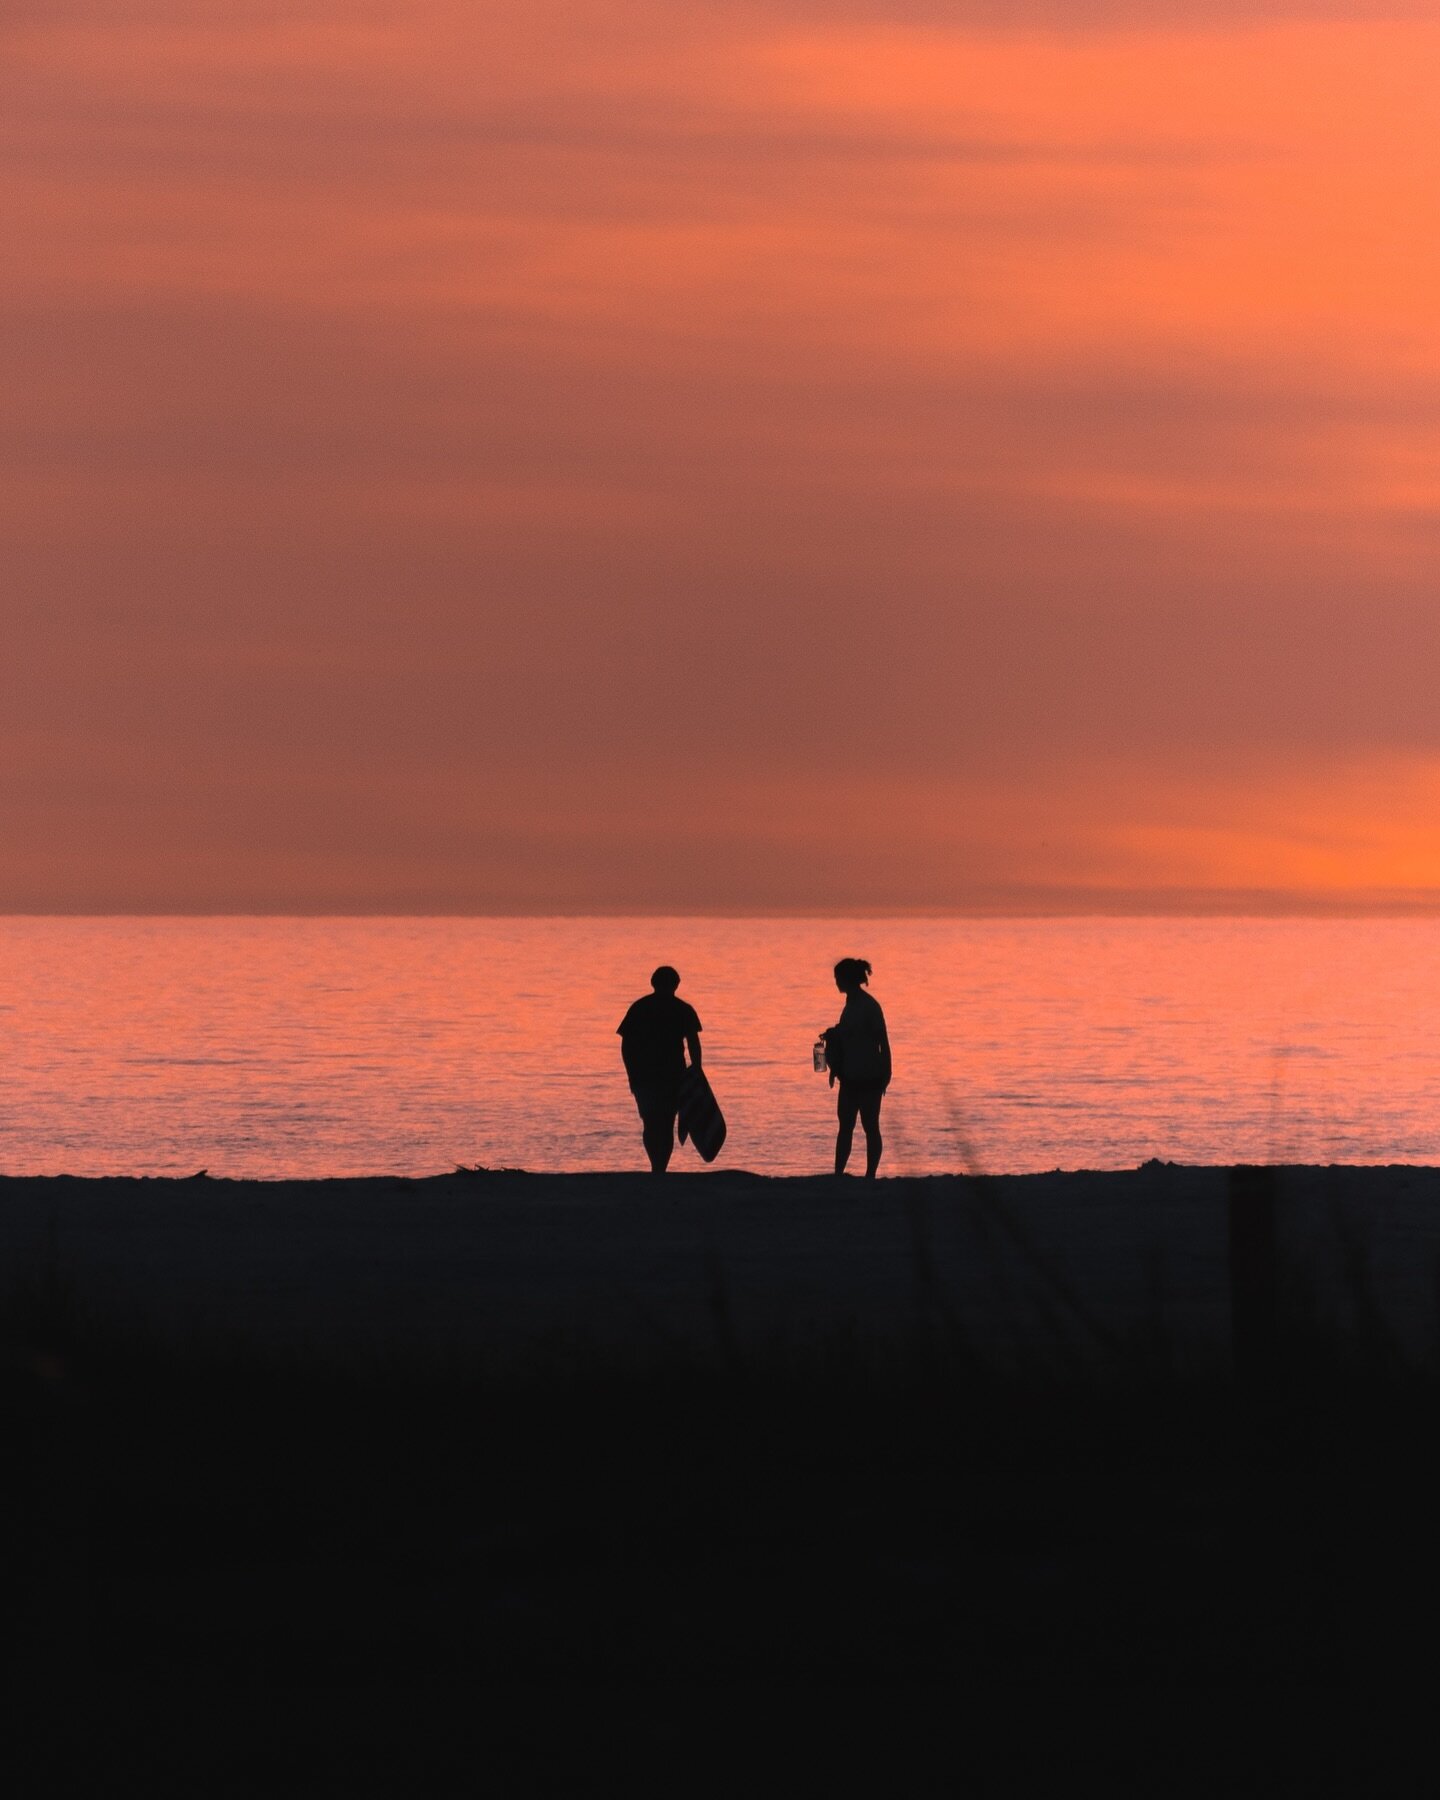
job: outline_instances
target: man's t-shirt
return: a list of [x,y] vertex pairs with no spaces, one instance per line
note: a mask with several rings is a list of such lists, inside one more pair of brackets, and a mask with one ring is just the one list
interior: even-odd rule
[[650,993],[631,1005],[617,1030],[623,1041],[623,1054],[632,1082],[678,1082],[685,1069],[685,1037],[700,1033],[701,1025],[694,1008],[673,994]]

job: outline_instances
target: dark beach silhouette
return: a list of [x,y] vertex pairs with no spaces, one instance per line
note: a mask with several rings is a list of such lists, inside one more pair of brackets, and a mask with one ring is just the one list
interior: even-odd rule
[[849,1158],[857,1116],[862,1126],[866,1144],[866,1178],[875,1179],[883,1148],[880,1120],[881,1103],[892,1078],[892,1057],[883,1010],[866,988],[871,971],[870,962],[856,958],[843,958],[833,967],[836,986],[847,998],[839,1021],[824,1034],[831,1086],[839,1082],[835,1175],[844,1175]]
[[[501,1741],[524,1780],[552,1740],[572,1761],[554,1791],[581,1791],[594,1770],[594,1737],[568,1738],[572,1694],[703,1692],[841,1690],[961,1693],[979,1717],[996,1689],[1021,1696],[1029,1730],[1004,1738],[994,1792],[1064,1790],[1069,1766],[1014,1784],[1017,1743],[1053,1744],[1029,1722],[1050,1696],[1190,1692],[1223,1723],[1231,1695],[1301,1684],[1412,1693],[1440,1601],[1437,1284],[1440,1170],[1293,1168],[1266,1174],[1154,1163],[1133,1171],[855,1183],[854,1203],[835,1207],[831,1178],[696,1177],[689,1204],[657,1206],[648,1173],[297,1182],[0,1180],[0,1520],[0,1667],[27,1705],[7,1712],[6,1773],[18,1722],[39,1752],[74,1757],[78,1779],[10,1781],[13,1794],[107,1793],[122,1765],[151,1794],[328,1792],[337,1766],[347,1795],[464,1791]],[[1274,1218],[1250,1297],[1262,1300],[1268,1258],[1281,1329],[1230,1337],[1246,1249],[1230,1236],[1258,1198]],[[1346,1792],[1410,1792],[1414,1786],[1356,1778]],[[933,1792],[925,1771],[915,1780],[873,1791]],[[1175,1792],[1162,1767],[1146,1791]]]
[[701,1023],[695,1009],[676,995],[681,978],[675,968],[663,964],[651,974],[651,992],[632,1003],[616,1030],[622,1041],[622,1058],[642,1122],[642,1136],[653,1174],[663,1173],[670,1163],[688,1048],[690,1069],[700,1070],[702,1063],[700,1044]]

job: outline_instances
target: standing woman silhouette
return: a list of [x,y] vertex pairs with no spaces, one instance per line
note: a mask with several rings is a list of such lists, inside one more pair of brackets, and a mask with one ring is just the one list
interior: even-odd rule
[[857,1115],[862,1125],[866,1143],[866,1178],[874,1180],[883,1148],[880,1126],[881,1101],[892,1077],[892,1058],[884,1014],[877,1000],[864,989],[871,973],[870,962],[855,958],[842,958],[834,967],[835,984],[847,998],[839,1022],[825,1033],[826,1053],[832,1087],[839,1080],[835,1174],[843,1175],[849,1158]]

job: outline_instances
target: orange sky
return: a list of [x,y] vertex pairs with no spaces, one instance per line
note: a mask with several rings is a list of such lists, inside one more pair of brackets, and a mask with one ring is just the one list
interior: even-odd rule
[[1440,33],[1432,4],[871,0],[405,0],[10,0],[0,11],[0,508],[6,653],[0,723],[0,910],[811,910],[1421,906],[1440,899],[1440,143],[1433,92]]

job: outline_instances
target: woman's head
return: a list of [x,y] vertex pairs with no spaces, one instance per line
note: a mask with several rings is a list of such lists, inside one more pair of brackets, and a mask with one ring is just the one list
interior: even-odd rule
[[843,958],[834,966],[834,977],[837,989],[848,994],[867,982],[871,972],[870,962],[856,958]]

